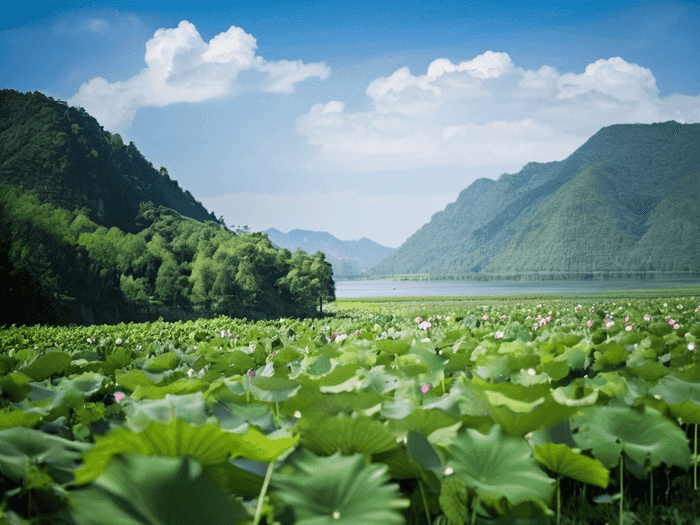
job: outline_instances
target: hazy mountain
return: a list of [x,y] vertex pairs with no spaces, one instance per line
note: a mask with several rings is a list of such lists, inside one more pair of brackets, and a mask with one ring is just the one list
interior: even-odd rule
[[89,208],[89,218],[106,227],[116,226],[125,231],[134,232],[140,228],[134,223],[141,202],[151,202],[156,206],[163,206],[177,211],[180,215],[202,221],[218,219],[174,180],[170,178],[165,167],[158,170],[141,154],[133,143],[125,145],[118,134],[110,134],[82,108],[70,107],[64,102],[54,100],[39,92],[25,93],[4,89],[0,91],[0,183],[34,191],[41,201],[66,209]]
[[330,262],[333,268],[334,276],[340,277],[357,275],[379,262],[393,252],[393,248],[383,246],[366,238],[362,238],[358,241],[343,241],[328,233],[294,229],[286,234],[272,227],[265,232],[275,245],[294,251],[301,249],[310,254],[320,251],[326,255],[326,260]]
[[461,192],[457,200],[438,213],[384,261],[369,270],[374,275],[421,273],[442,275],[537,272],[541,273],[570,272],[572,277],[598,271],[700,271],[700,124],[671,123],[614,125],[602,129],[565,160],[543,164],[529,163],[518,174],[503,174],[498,180],[480,179]]

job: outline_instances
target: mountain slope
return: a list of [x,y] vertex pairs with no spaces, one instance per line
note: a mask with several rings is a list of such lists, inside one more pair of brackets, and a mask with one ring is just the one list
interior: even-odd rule
[[158,170],[144,158],[133,143],[125,145],[119,135],[113,135],[103,129],[96,120],[81,108],[69,107],[66,103],[54,100],[38,92],[26,93],[5,89],[0,91],[0,183],[34,191],[41,201],[69,210],[86,207],[90,209],[90,218],[100,225],[108,227],[115,226],[125,231],[136,232],[140,227],[134,222],[141,202],[149,202],[175,210],[183,216],[202,221],[218,221],[215,216],[170,178],[165,167]]
[[393,252],[393,248],[385,247],[366,238],[362,238],[358,241],[342,241],[328,233],[294,229],[285,234],[277,229],[272,228],[265,231],[273,244],[294,251],[301,249],[308,253],[323,252],[326,256],[327,261],[331,263],[335,276],[344,277],[356,275],[377,263]]
[[[659,124],[614,125],[602,129],[565,160],[546,164],[529,163],[517,174],[504,174],[496,181],[481,178],[464,190],[456,201],[437,214],[390,256],[369,271],[375,275],[421,273],[463,275],[477,272],[490,273],[626,271],[677,271],[700,268],[700,261],[693,247],[699,243],[700,219],[697,208],[697,181],[700,177],[700,124],[682,125],[672,121]],[[673,235],[663,234],[674,224]]]

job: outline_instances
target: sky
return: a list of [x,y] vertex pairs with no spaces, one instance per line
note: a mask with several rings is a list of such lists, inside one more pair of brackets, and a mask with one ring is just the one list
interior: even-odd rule
[[395,0],[291,1],[280,2],[28,1],[15,3],[0,19],[0,88],[42,93],[85,108],[107,130],[133,142],[154,167],[166,166],[170,176],[230,226],[249,226],[253,231],[302,229],[328,232],[343,240],[369,239],[396,248],[480,177],[497,180],[504,173],[517,173],[526,163],[563,160],[602,127],[618,123],[700,122],[700,4],[693,2],[599,1],[518,3]]

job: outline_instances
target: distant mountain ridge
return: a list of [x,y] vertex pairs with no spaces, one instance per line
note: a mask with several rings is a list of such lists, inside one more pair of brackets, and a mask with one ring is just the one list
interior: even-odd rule
[[301,249],[308,253],[312,254],[318,251],[323,252],[333,268],[334,276],[339,277],[353,276],[362,273],[368,268],[376,264],[393,252],[394,248],[386,247],[366,238],[355,241],[342,241],[329,233],[294,229],[285,234],[273,227],[265,231],[271,241],[277,246],[294,251]]
[[607,271],[648,272],[700,272],[700,146],[700,124],[670,123],[615,125],[603,128],[565,160],[543,164],[531,162],[516,174],[503,174],[498,180],[480,179],[461,192],[457,200],[438,213],[391,255],[367,272],[375,276],[417,273],[447,276],[482,274],[546,274],[573,277]]

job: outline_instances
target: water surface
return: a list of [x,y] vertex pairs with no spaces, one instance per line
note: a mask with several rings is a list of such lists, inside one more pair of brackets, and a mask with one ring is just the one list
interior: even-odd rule
[[404,297],[439,296],[471,296],[488,295],[501,296],[551,294],[587,294],[618,290],[665,288],[680,288],[700,285],[700,281],[640,280],[565,281],[526,282],[506,281],[483,282],[467,281],[428,281],[418,282],[381,280],[361,281],[336,280],[336,298]]

